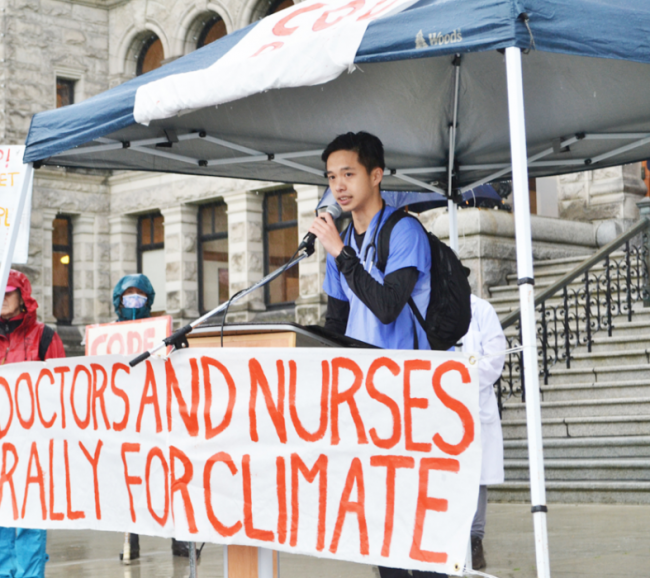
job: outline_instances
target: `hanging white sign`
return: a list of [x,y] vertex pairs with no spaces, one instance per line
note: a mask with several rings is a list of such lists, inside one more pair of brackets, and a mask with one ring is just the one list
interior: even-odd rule
[[[33,174],[23,162],[24,145],[17,146],[0,146],[0,259],[3,263],[7,257],[11,231],[14,226],[19,226],[18,235],[12,257],[10,259],[10,263],[23,264],[27,263],[29,244]],[[24,202],[21,218],[17,221],[16,217],[23,194]],[[26,176],[30,180],[27,187],[23,186]]]

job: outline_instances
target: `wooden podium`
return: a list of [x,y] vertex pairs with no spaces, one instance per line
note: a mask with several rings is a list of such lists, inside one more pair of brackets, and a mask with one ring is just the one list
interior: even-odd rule
[[[368,348],[372,346],[352,339],[331,334],[318,327],[305,327],[291,323],[247,323],[247,324],[225,325],[223,333],[223,347],[355,347]],[[279,578],[279,560],[277,552],[266,548],[234,545],[224,547],[224,578]],[[221,326],[201,326],[188,335],[189,347],[221,347]]]

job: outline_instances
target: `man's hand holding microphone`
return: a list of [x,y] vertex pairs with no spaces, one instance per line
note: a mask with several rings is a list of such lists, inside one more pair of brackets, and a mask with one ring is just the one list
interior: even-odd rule
[[336,203],[327,207],[325,212],[321,213],[312,223],[307,234],[303,240],[300,247],[306,249],[309,255],[313,250],[315,240],[317,237],[328,253],[336,258],[342,250],[344,244],[336,227],[335,220],[339,218],[342,213],[341,207]]

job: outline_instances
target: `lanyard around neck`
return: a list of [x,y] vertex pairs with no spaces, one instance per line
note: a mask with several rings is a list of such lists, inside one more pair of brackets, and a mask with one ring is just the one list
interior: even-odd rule
[[[371,242],[366,246],[363,259],[364,267],[365,268],[367,262],[370,249],[373,248],[373,260],[371,263],[369,271],[371,271],[374,264],[374,257],[376,257],[376,240],[382,221],[386,205],[385,201],[382,200],[382,208],[379,214],[372,236]],[[347,245],[351,245],[352,233],[352,229],[354,225],[352,221],[349,228]],[[361,251],[361,247],[358,247],[359,254]]]

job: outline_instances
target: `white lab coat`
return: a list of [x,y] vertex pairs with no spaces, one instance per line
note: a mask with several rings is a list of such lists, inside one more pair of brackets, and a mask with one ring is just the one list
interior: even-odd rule
[[[497,484],[504,482],[504,463],[503,438],[497,400],[493,385],[501,375],[506,355],[501,354],[483,358],[479,362],[479,412],[481,424],[482,452],[481,485]],[[463,352],[480,356],[497,354],[506,350],[507,346],[505,337],[495,310],[490,303],[471,294],[472,319],[469,330],[463,339]]]

